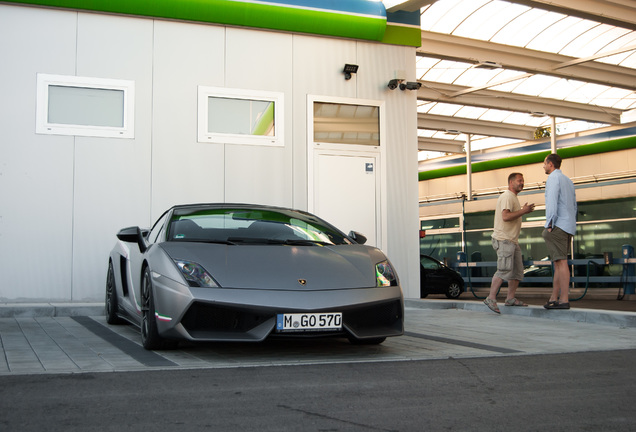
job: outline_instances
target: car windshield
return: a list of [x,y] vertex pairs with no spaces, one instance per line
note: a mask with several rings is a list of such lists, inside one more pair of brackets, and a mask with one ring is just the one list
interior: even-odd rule
[[351,243],[344,234],[325,222],[311,215],[290,210],[280,211],[268,209],[243,209],[214,208],[210,209],[177,209],[172,215],[168,229],[168,241],[181,241],[219,243],[234,245],[243,244],[277,244],[300,245],[338,245]]

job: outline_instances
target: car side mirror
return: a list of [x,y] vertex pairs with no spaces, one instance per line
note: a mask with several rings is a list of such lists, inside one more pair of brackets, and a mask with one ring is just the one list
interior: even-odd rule
[[120,230],[117,234],[117,238],[122,241],[132,243],[137,243],[142,254],[148,249],[144,236],[144,232],[138,227],[129,227]]
[[350,231],[348,236],[356,242],[356,243],[361,244],[365,244],[367,241],[367,237],[360,233],[355,231]]

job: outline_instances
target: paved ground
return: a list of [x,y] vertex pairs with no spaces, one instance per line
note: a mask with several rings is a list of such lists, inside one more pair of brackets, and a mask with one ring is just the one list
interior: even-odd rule
[[0,375],[182,369],[395,361],[523,355],[630,349],[636,349],[636,312],[614,311],[580,308],[563,311],[548,311],[539,306],[519,308],[502,307],[502,315],[493,314],[478,300],[455,301],[429,299],[425,300],[406,300],[406,333],[403,337],[390,338],[380,346],[352,346],[345,339],[301,341],[271,341],[259,344],[236,343],[185,345],[174,351],[148,352],[141,347],[139,332],[132,326],[108,326],[100,312],[100,305],[52,305],[16,311],[9,318],[6,309],[0,320]]
[[636,410],[632,409],[636,396],[636,372],[633,365],[636,349],[547,355],[526,355],[411,361],[318,364],[301,366],[170,369],[133,372],[20,375],[0,375],[0,429],[4,432],[120,432],[159,431],[182,432],[204,431],[313,432],[410,432],[414,431],[561,432],[630,432],[636,430]]

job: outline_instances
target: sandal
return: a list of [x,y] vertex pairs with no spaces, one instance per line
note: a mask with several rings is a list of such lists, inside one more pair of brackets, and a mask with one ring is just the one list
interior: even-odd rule
[[564,303],[554,302],[550,305],[546,305],[545,308],[548,309],[570,309],[570,305],[569,302]]
[[513,298],[505,301],[505,305],[508,306],[528,306],[527,304],[515,298]]
[[497,303],[496,301],[489,298],[486,298],[483,302],[488,308],[494,312],[499,314],[500,312],[499,307],[498,309]]

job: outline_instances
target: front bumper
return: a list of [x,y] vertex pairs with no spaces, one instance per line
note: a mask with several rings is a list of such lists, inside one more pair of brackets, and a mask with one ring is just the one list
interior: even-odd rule
[[[305,291],[211,288],[188,288],[192,296],[187,296],[159,283],[155,285],[158,325],[160,335],[167,338],[185,339],[192,341],[261,341],[270,336],[281,337],[310,337],[329,336],[352,337],[359,340],[403,335],[404,308],[402,292],[400,286],[369,288]],[[277,314],[288,313],[319,313],[323,312],[343,312],[343,325],[341,331],[312,331],[288,333],[277,333],[276,328]]]

